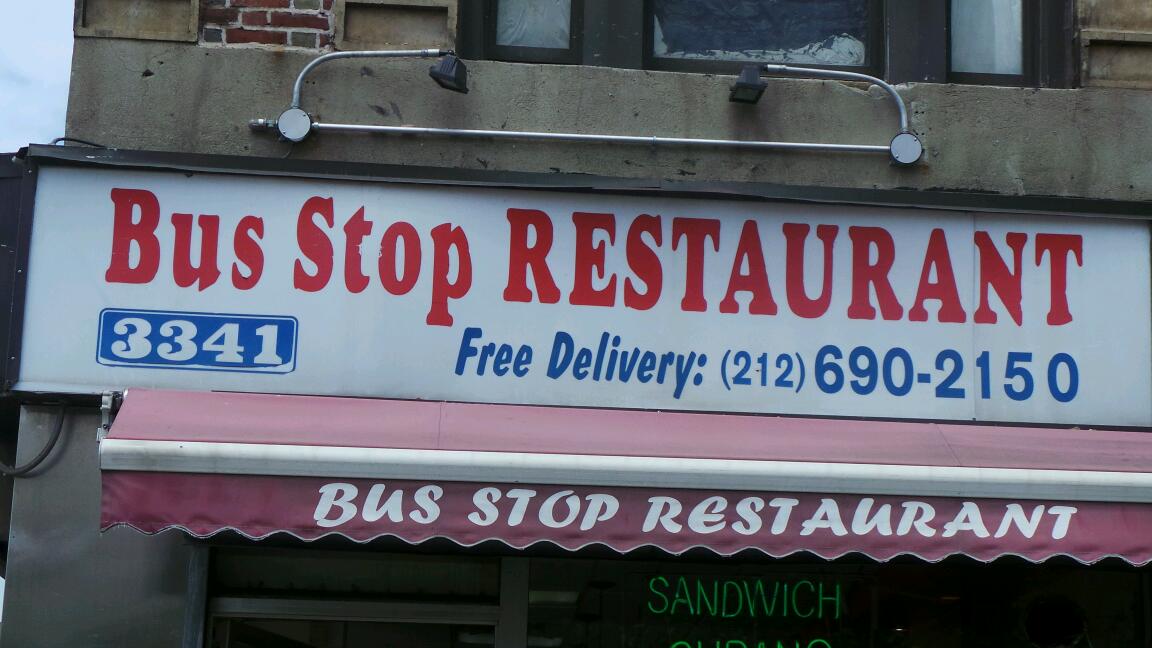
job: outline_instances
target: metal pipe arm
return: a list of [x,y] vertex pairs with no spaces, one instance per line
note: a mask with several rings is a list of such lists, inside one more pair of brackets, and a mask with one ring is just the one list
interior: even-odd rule
[[901,133],[910,132],[908,115],[905,103],[902,98],[893,86],[881,79],[865,74],[846,71],[811,68],[800,68],[774,64],[764,64],[761,69],[766,72],[794,76],[813,77],[853,81],[864,81],[877,85],[887,92],[897,106],[899,112],[900,128]]
[[293,86],[291,108],[300,108],[303,83],[307,74],[321,64],[333,60],[351,58],[425,58],[438,57],[452,54],[453,50],[429,49],[414,50],[359,51],[350,51],[334,52],[322,55],[309,62],[298,75]]

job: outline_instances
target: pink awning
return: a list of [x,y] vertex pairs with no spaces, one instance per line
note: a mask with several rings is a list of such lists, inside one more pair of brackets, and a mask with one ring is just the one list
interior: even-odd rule
[[1141,432],[792,418],[245,394],[132,390],[101,446],[104,528],[125,524],[150,534],[175,527],[201,538],[229,529],[256,539],[285,532],[306,540],[337,533],[359,542],[390,535],[413,543],[440,536],[467,545],[495,538],[517,548],[543,541],[571,549],[597,543],[622,551],[654,545],[674,553],[701,546],[725,555],[753,547],[776,557],[806,551],[827,558],[857,552],[882,561],[907,553],[932,561],[959,553],[983,560],[1014,554],[1037,562],[1059,554],[1090,563],[1113,555],[1139,565],[1152,560],[1152,436]]

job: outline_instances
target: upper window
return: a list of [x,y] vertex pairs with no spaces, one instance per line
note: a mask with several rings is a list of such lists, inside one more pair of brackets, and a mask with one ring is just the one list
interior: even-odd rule
[[871,26],[874,19],[869,0],[826,0],[820,3],[809,0],[651,0],[648,14],[651,48],[648,55],[660,62],[695,60],[788,63],[808,65],[861,67],[868,64],[870,53],[875,47]]
[[1071,0],[949,0],[947,23],[947,80],[960,83],[1006,85],[1069,87],[1075,83],[1075,68],[1072,48],[1075,19]]
[[512,61],[562,63],[579,63],[583,3],[579,0],[496,0],[488,4],[485,40],[493,58]]
[[572,30],[571,0],[503,0],[497,4],[495,38],[497,44],[503,46],[561,49],[569,49]]
[[1015,76],[1024,75],[1024,5],[1022,0],[950,0],[950,72],[954,74],[986,74]]
[[461,4],[461,49],[466,57],[514,61],[735,74],[741,64],[753,61],[842,69],[872,74],[894,82],[912,81],[1067,87],[1075,83],[1073,0],[781,0],[478,0]]

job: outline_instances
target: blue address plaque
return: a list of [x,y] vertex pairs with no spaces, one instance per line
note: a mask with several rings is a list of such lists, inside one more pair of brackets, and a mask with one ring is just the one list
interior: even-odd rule
[[284,374],[295,370],[298,333],[298,321],[293,317],[238,314],[182,312],[125,309],[106,309],[100,312],[96,362],[110,366]]

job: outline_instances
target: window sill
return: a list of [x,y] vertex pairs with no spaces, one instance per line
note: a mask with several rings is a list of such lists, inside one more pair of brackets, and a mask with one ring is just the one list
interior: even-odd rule
[[1082,29],[1081,34],[1081,39],[1084,45],[1088,46],[1095,42],[1110,43],[1152,44],[1152,31],[1117,30],[1109,29]]

